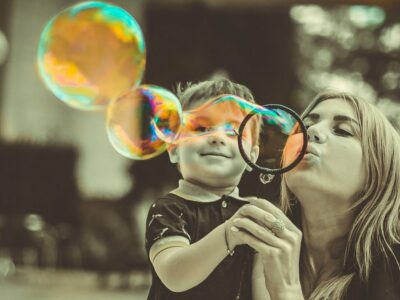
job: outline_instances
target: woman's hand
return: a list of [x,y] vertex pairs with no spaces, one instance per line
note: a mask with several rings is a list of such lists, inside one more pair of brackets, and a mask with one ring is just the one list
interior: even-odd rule
[[[301,288],[299,272],[299,262],[302,234],[300,230],[287,218],[281,210],[266,200],[254,198],[250,198],[250,205],[243,206],[229,221],[228,226],[233,225],[227,228],[228,235],[231,239],[233,244],[247,244],[256,250],[260,255],[264,268],[265,282],[272,299],[303,299]],[[280,224],[284,224],[283,228]]]

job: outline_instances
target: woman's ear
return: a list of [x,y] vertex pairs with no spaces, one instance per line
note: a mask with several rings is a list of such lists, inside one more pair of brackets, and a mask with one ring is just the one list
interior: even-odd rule
[[[249,157],[251,161],[251,162],[255,163],[257,160],[259,156],[259,153],[260,149],[258,145],[254,145],[256,146],[253,146],[250,152],[250,156]],[[248,165],[246,166],[246,170],[250,172],[252,171],[252,167]]]
[[179,163],[179,159],[178,148],[176,145],[168,145],[167,148],[167,150],[169,157],[171,163]]

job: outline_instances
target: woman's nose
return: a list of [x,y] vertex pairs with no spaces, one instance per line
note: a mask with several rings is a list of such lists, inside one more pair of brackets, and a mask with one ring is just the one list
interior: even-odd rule
[[313,142],[320,143],[325,142],[326,138],[324,134],[322,133],[320,129],[316,128],[318,127],[314,125],[312,126],[310,126],[307,130],[308,139]]

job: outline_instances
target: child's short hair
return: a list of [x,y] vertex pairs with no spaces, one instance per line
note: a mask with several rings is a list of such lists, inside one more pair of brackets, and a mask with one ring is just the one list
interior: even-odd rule
[[[184,86],[180,83],[177,85],[176,94],[181,103],[183,110],[190,110],[200,105],[213,98],[226,94],[237,96],[252,103],[256,103],[252,93],[246,86],[234,82],[228,79],[222,78],[223,79],[212,80],[195,83],[189,82]],[[252,124],[252,139],[254,144],[258,144],[260,120],[253,116],[254,121]]]
[[229,94],[237,96],[246,100],[250,102],[255,103],[254,98],[250,90],[246,86],[233,82],[228,79],[216,79],[218,80],[201,81],[203,82],[194,83],[188,82],[184,87],[181,83],[177,85],[177,96],[181,102],[183,110],[188,110],[211,99],[224,94]]

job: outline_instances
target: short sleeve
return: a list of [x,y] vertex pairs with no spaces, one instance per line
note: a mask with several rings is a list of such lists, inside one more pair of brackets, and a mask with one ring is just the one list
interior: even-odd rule
[[165,197],[159,199],[153,203],[149,210],[146,223],[146,250],[149,255],[150,261],[153,261],[154,257],[163,250],[170,247],[181,246],[185,246],[191,243],[192,228],[190,220],[190,213],[187,206],[184,202],[184,200]]

